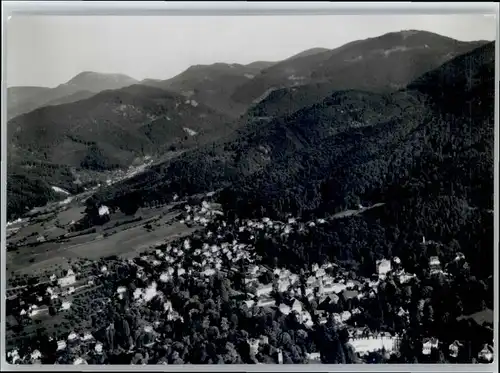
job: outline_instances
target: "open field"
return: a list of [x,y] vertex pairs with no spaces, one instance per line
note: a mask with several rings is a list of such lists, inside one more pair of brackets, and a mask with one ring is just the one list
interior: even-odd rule
[[191,233],[194,229],[187,228],[185,225],[178,223],[173,223],[175,224],[162,226],[153,231],[147,231],[142,224],[135,227],[120,231],[112,235],[76,245],[64,248],[61,251],[71,256],[81,256],[90,259],[96,259],[112,255],[117,255],[121,257],[136,256],[138,252],[143,251],[157,242],[166,241]]
[[[72,233],[70,237],[63,237],[70,232],[71,222],[79,220],[83,215],[84,207],[77,205],[73,205],[66,209],[39,216],[24,224],[9,238],[9,243],[17,246],[7,252],[7,271],[10,275],[15,274],[19,275],[41,273],[51,269],[65,267],[67,263],[82,258],[93,260],[113,255],[124,257],[134,256],[138,253],[159,242],[165,242],[191,233],[197,228],[190,228],[176,221],[177,211],[170,212],[172,205],[153,208],[142,208],[133,216],[128,216],[120,212],[111,214],[109,222],[85,234]],[[147,223],[151,223],[153,229],[148,230],[144,227]],[[47,242],[36,242],[42,235]]]

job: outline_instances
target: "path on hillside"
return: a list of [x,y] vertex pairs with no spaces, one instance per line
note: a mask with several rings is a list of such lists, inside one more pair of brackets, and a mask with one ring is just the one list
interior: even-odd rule
[[348,210],[342,211],[332,216],[331,219],[336,219],[348,217],[357,215],[371,209],[383,206],[386,203],[377,203],[368,207],[364,207],[360,209],[356,210]]

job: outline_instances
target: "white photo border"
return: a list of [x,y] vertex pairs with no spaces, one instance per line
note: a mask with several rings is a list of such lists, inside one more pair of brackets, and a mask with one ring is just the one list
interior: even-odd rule
[[[490,364],[467,364],[363,365],[285,365],[174,365],[149,365],[142,368],[136,365],[10,365],[6,362],[5,339],[5,321],[6,261],[6,159],[7,153],[6,122],[6,40],[7,24],[12,16],[25,15],[96,15],[119,16],[131,15],[142,16],[154,15],[185,16],[219,16],[242,15],[250,16],[275,15],[375,15],[413,14],[428,15],[467,14],[481,14],[499,19],[499,4],[491,2],[451,2],[447,3],[375,2],[365,3],[359,2],[343,3],[321,2],[247,2],[241,1],[211,2],[113,1],[87,2],[83,1],[4,1],[2,5],[2,76],[1,99],[1,189],[0,200],[1,204],[0,237],[1,242],[0,263],[0,290],[2,298],[0,309],[0,358],[2,371],[131,371],[144,368],[149,371],[263,371],[372,372],[499,372],[497,353],[499,341],[498,336],[498,288],[495,288],[494,301],[494,351],[495,360]],[[495,80],[496,84],[495,119],[494,232],[494,284],[498,287],[499,247],[499,151],[500,147],[499,134],[499,26],[497,21],[496,40],[496,55]]]

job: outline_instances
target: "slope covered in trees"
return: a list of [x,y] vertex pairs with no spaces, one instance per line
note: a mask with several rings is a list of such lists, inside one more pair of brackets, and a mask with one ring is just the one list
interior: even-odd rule
[[118,89],[138,83],[136,80],[128,76],[121,74],[106,74],[87,71],[79,74],[74,77],[67,82],[54,88],[38,87],[9,87],[7,93],[8,98],[7,103],[7,111],[8,119],[21,115],[45,106],[73,102],[90,97],[91,95],[105,90]]
[[146,81],[142,83],[178,93],[203,104],[217,111],[227,115],[237,117],[245,111],[246,106],[231,99],[232,95],[238,87],[257,76],[262,70],[274,64],[270,62],[255,62],[247,65],[235,64],[217,63],[210,65],[198,65],[192,66],[180,74],[170,79],[159,81]]
[[[386,95],[351,91],[337,92],[321,103],[267,123],[254,123],[234,134],[231,139],[193,151],[168,164],[159,166],[100,196],[110,204],[140,204],[148,199],[159,200],[169,197],[173,192],[188,194],[222,188],[218,197],[232,217],[267,216],[284,219],[289,214],[310,218],[329,217],[340,211],[383,202],[384,206],[347,219],[336,220],[306,236],[302,233],[293,234],[285,241],[263,237],[256,237],[263,258],[271,264],[275,260],[286,266],[308,265],[328,259],[342,262],[360,273],[370,275],[377,259],[398,254],[410,269],[424,276],[429,257],[436,254],[450,259],[460,250],[469,258],[471,274],[487,282],[493,274],[493,209],[494,81],[494,44],[489,44],[444,65],[438,70],[420,78],[406,90]],[[439,243],[438,247],[423,252],[419,244],[423,235]],[[440,92],[450,92],[454,95],[443,96]],[[459,79],[451,79],[448,74],[455,74]],[[432,89],[438,80],[440,89]],[[462,301],[471,305],[471,299]]]
[[[168,145],[180,142],[187,135],[185,128],[193,130],[202,137],[204,131],[223,131],[227,118],[200,104],[194,103],[177,94],[146,86],[135,85],[118,90],[104,91],[88,99],[74,103],[45,107],[15,118],[8,123],[8,134],[13,148],[26,149],[40,159],[75,166],[79,166],[89,150],[97,147],[105,156],[114,158],[121,165],[128,165],[133,157],[154,153],[158,148],[157,144]],[[159,136],[163,128],[170,128],[167,138]]]
[[[387,92],[403,88],[421,75],[438,67],[442,64],[461,54],[466,53],[486,43],[482,41],[472,42],[463,42],[429,32],[414,30],[408,30],[381,35],[377,37],[354,41],[335,49],[323,51],[285,60],[270,67],[234,92],[233,99],[238,102],[255,103],[255,114],[262,116],[285,115],[312,104],[311,98],[319,101],[335,91],[350,89],[366,90],[377,92]],[[279,91],[266,94],[275,90]]]
[[[52,194],[46,186],[50,183],[68,189],[74,189],[71,169],[95,172],[101,172],[128,167],[138,158],[191,148],[214,140],[230,131],[231,125],[226,116],[177,94],[146,86],[135,85],[117,90],[104,91],[84,100],[72,103],[43,107],[8,121],[8,166],[9,182],[8,191],[9,207],[8,212],[9,218],[23,213],[28,208],[39,206],[39,201],[49,201]],[[22,192],[29,189],[29,194]]]
[[[160,165],[122,185],[126,192],[137,191],[141,198],[157,198],[166,192],[189,194],[230,186],[221,194],[227,207],[238,210],[239,214],[267,213],[271,214],[301,213],[321,207],[326,211],[336,211],[362,203],[375,203],[387,198],[402,198],[415,194],[452,195],[466,200],[473,206],[492,209],[493,157],[493,43],[456,58],[436,71],[419,79],[407,89],[391,94],[380,94],[351,91],[337,92],[321,102],[285,117],[251,122],[229,138],[188,153],[171,163]],[[441,81],[439,92],[454,91],[452,105],[442,100],[429,88]],[[470,76],[471,80],[460,83],[446,75],[451,71],[460,76]],[[117,189],[109,191],[108,195],[121,194]],[[444,84],[445,79],[452,83]]]

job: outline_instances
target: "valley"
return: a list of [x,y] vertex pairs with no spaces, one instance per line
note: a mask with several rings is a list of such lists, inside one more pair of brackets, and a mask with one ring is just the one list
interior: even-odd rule
[[8,122],[7,331],[8,360],[15,364],[297,364],[429,363],[434,364],[489,363],[493,360],[494,256],[493,216],[495,65],[495,42],[463,42],[425,31],[401,31],[347,44],[335,49],[313,48],[281,61],[244,64],[219,63],[193,66],[173,78],[137,80],[124,76],[83,73],[57,88],[19,87],[10,91],[13,115]]

